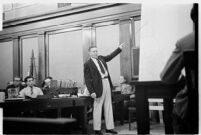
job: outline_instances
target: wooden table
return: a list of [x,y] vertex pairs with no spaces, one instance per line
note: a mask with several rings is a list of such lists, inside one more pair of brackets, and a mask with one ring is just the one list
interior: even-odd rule
[[0,103],[0,108],[3,108],[3,115],[6,116],[13,116],[22,112],[32,111],[33,112],[41,111],[49,109],[57,109],[57,117],[61,117],[61,112],[63,108],[74,107],[79,108],[79,110],[81,115],[80,119],[81,118],[82,129],[83,133],[87,133],[87,107],[92,101],[93,100],[89,97],[74,98],[68,97],[70,98],[62,98],[44,99],[31,99],[7,101],[2,103]]
[[180,84],[165,84],[164,82],[158,81],[140,81],[138,82],[130,82],[130,84],[136,88],[135,96],[136,102],[136,108],[137,126],[137,130],[138,134],[149,134],[150,132],[150,126],[149,113],[149,109],[148,98],[159,98],[163,99],[164,113],[163,120],[164,118],[165,129],[165,133],[168,134],[173,134],[172,120],[171,116],[173,107],[173,97],[174,99],[177,93],[180,88]]

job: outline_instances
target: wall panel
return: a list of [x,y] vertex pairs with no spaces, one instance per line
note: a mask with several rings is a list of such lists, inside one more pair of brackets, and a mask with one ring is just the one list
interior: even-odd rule
[[139,79],[143,81],[146,80],[160,80],[160,74],[172,52],[178,39],[179,39],[185,35],[193,31],[193,26],[192,22],[190,18],[190,12],[192,5],[193,4],[177,4],[173,5],[169,4],[147,5],[143,4],[142,7],[142,17],[141,26],[140,49],[140,64]]

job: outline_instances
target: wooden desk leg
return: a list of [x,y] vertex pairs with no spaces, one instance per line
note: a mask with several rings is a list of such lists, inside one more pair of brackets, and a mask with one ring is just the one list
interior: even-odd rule
[[165,126],[165,134],[173,134],[174,132],[173,133],[172,119],[172,115],[171,117],[172,113],[173,105],[173,100],[168,99],[164,99],[164,116],[163,117],[165,118],[163,118]]
[[146,98],[146,94],[144,90],[145,89],[140,88],[142,89],[136,88],[136,108],[137,124],[137,130],[138,134],[149,134],[150,130],[149,112],[148,107],[149,107],[148,104],[148,99]]
[[123,125],[124,125],[124,121],[125,113],[124,115],[125,110],[124,105],[124,100],[122,100],[121,102],[120,100],[119,106],[122,106],[120,107],[124,109],[120,109],[120,124]]
[[57,109],[58,113],[57,111],[57,117],[60,118],[61,118],[61,108],[59,108]]
[[79,107],[82,109],[80,109],[82,117],[81,116],[82,120],[81,119],[82,126],[82,132],[83,134],[87,134],[87,124],[88,126],[87,121],[87,106],[86,105],[84,106]]

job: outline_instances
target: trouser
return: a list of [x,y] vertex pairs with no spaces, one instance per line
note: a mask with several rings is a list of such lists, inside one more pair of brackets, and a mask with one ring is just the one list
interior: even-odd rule
[[111,130],[109,129],[114,129],[113,111],[112,106],[111,95],[111,91],[108,79],[106,78],[107,79],[102,79],[103,88],[103,92],[101,97],[94,99],[94,103],[93,118],[93,122],[94,130],[101,130],[101,126],[102,106],[104,107],[104,113],[105,119],[106,129]]

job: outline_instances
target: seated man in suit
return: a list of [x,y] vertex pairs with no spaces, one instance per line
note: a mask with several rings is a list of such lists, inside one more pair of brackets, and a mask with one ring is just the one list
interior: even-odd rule
[[31,76],[27,76],[25,79],[25,81],[27,85],[27,87],[26,87],[19,92],[19,97],[28,98],[37,98],[38,95],[43,95],[43,93],[41,89],[37,87],[34,86],[34,78]]
[[122,95],[123,94],[133,94],[134,92],[131,86],[127,83],[125,78],[123,77],[125,76],[120,76],[119,83],[119,84],[115,89],[115,91],[120,91]]
[[42,89],[45,96],[48,92],[49,91],[52,79],[52,77],[46,77],[42,84]]
[[[184,62],[183,53],[186,51],[194,51],[195,49],[195,33],[193,32],[189,34],[180,39],[176,44],[176,46],[160,75],[162,81],[166,82],[167,83],[175,83],[179,80],[183,80],[182,72],[183,68],[184,70]],[[173,122],[174,132],[177,134],[198,134],[194,131],[196,131],[196,126],[194,126],[197,120],[195,118],[193,121],[192,113],[187,113],[188,111],[188,94],[187,96],[188,90],[185,84],[183,89],[180,90],[177,94],[175,104],[173,110]],[[198,12],[194,5],[191,11],[191,18],[194,24],[197,20],[198,14]]]
[[9,82],[6,88],[6,99],[9,95],[11,98],[11,93],[8,92],[10,92],[14,90],[15,90],[16,95],[18,95],[19,91],[23,89],[24,88],[22,84],[22,81],[20,77],[16,76],[16,78],[15,76],[13,82]]

